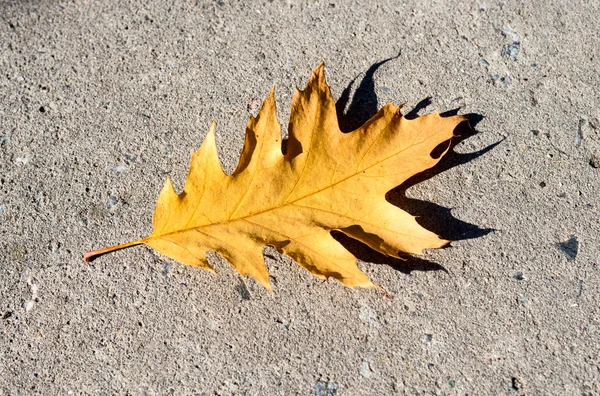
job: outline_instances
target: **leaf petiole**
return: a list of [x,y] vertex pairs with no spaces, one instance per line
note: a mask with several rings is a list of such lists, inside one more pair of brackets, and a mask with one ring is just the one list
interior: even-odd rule
[[146,239],[139,240],[114,246],[101,249],[97,250],[88,251],[83,255],[84,261],[89,262],[93,261],[93,260],[102,255],[107,253],[123,249],[129,247],[145,243]]

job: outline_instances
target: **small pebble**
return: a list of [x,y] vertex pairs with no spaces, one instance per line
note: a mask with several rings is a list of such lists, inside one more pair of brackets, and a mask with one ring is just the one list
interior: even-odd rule
[[122,165],[119,165],[111,167],[111,171],[112,170],[119,173],[125,172],[129,169],[126,166]]
[[485,68],[489,67],[489,63],[484,59],[481,59],[479,62],[480,66],[485,67]]
[[168,277],[172,271],[173,267],[173,266],[171,263],[167,262],[163,262],[162,269],[161,273],[164,278]]
[[124,154],[123,157],[125,161],[128,165],[137,160],[137,155],[129,154]]
[[510,57],[514,60],[512,61],[517,61],[518,59],[518,55],[520,51],[520,43],[514,43],[504,47],[502,54]]
[[34,301],[33,300],[29,300],[24,303],[24,307],[26,311],[27,312],[28,312],[33,309],[34,305]]
[[512,389],[518,391],[522,389],[523,387],[520,380],[518,378],[514,377],[511,380],[511,384],[510,384]]
[[512,277],[516,280],[521,281],[525,279],[523,272],[518,272]]
[[595,154],[593,155],[592,155],[589,161],[589,165],[593,168],[598,169],[600,168],[600,155]]
[[370,308],[364,306],[360,308],[359,318],[362,322],[367,323],[372,325],[376,323],[376,320]]
[[109,210],[110,209],[116,205],[118,201],[118,198],[114,196],[110,196],[106,204],[106,206]]
[[19,165],[26,165],[29,161],[30,160],[29,156],[24,156],[22,157],[16,157],[15,159],[15,163]]
[[336,394],[338,387],[339,389],[339,385],[337,382],[327,381],[319,381],[315,386],[315,394],[318,396],[333,396]]
[[361,375],[366,378],[370,378],[371,377],[373,373],[370,367],[370,366],[369,362],[363,360],[360,372]]
[[503,26],[503,30],[506,36],[512,39],[514,43],[520,42],[520,36],[516,32],[510,25],[511,24],[506,24],[504,25]]
[[520,50],[521,38],[516,32],[508,23],[503,26],[503,31],[506,37],[512,39],[512,44],[506,45],[503,50],[502,54],[511,57],[516,63]]

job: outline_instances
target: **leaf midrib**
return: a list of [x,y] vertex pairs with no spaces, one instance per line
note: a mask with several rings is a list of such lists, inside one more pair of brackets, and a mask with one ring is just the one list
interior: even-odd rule
[[[264,210],[246,215],[241,217],[231,218],[224,222],[217,222],[199,226],[195,226],[157,235],[152,235],[144,239],[145,240],[162,237],[175,234],[187,232],[191,230],[198,229],[205,227],[225,224],[232,223],[236,221],[248,219],[262,214],[292,205],[297,202],[306,198],[320,193],[348,180],[373,167],[417,145],[425,142],[437,134],[434,133],[422,141],[417,144],[412,144],[399,151],[380,160],[374,163],[370,166],[360,171],[358,171],[338,181],[316,191],[298,198],[293,201],[290,201],[276,207],[271,207]],[[380,134],[377,138],[382,135]]]

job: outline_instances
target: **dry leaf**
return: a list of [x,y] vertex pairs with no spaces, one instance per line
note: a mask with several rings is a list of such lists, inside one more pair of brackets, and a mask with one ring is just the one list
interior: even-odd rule
[[183,192],[177,194],[168,178],[158,199],[153,220],[154,232],[148,237],[134,242],[86,253],[84,257],[88,261],[98,255],[137,244],[145,244],[182,263],[211,270],[206,255],[207,251],[215,251],[224,256],[240,274],[251,276],[270,289],[269,275],[262,254],[265,245],[271,245],[315,275],[324,278],[334,277],[347,286],[373,287],[372,281],[356,266],[356,258],[331,236],[331,230],[338,230],[389,256],[398,257],[398,251],[421,254],[423,249],[440,247],[448,243],[419,225],[411,215],[386,201],[384,194],[412,176],[435,165],[439,160],[431,156],[432,150],[450,139],[456,126],[467,119],[463,116],[441,117],[438,112],[410,120],[404,118],[396,105],[388,104],[360,128],[344,135],[339,129],[335,105],[324,75],[324,64],[314,70],[305,90],[296,92],[292,104],[286,155],[282,155],[281,128],[277,120],[274,93],[272,89],[256,118],[251,117],[247,125],[245,142],[237,168],[232,175],[225,175],[218,159],[213,124],[200,149],[193,154],[189,173]]

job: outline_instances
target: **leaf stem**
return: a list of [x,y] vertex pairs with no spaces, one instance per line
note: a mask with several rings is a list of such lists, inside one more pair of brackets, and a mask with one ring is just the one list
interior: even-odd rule
[[93,250],[85,253],[83,256],[84,261],[89,262],[93,261],[96,258],[104,254],[122,249],[133,246],[145,243],[146,239],[142,239],[135,241],[118,245],[97,250]]

